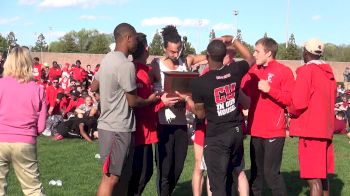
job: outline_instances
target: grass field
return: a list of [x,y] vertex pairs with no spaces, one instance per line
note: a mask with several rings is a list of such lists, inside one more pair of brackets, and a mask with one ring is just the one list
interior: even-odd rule
[[[84,196],[95,195],[101,176],[100,162],[95,158],[95,154],[98,153],[98,141],[91,144],[79,139],[68,139],[60,141],[55,141],[49,138],[39,137],[38,142],[38,151],[40,172],[45,191],[48,196]],[[331,177],[331,195],[350,195],[350,174],[349,170],[350,156],[349,157],[350,145],[344,136],[335,136],[334,140],[336,160],[336,174]],[[307,190],[306,183],[299,179],[299,174],[297,160],[297,138],[287,138],[284,150],[283,164],[281,171],[286,182],[289,195],[307,195]],[[182,196],[191,195],[191,179],[194,161],[192,146],[190,146],[188,152],[184,170],[173,195]],[[11,169],[8,180],[8,195],[13,196],[22,195],[19,184],[12,169]],[[146,188],[143,195],[148,196],[156,196],[155,181],[156,169],[153,176]],[[247,172],[249,178],[250,159],[249,161],[249,137],[244,141],[245,149],[245,156]],[[50,186],[48,182],[52,179],[63,181],[63,187]],[[264,195],[270,195],[270,191],[266,190]]]

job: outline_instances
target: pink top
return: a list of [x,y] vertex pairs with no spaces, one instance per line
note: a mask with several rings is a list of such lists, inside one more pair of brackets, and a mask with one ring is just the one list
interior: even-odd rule
[[37,135],[43,131],[45,127],[45,123],[47,115],[47,105],[46,103],[44,89],[32,81],[27,83],[18,83],[15,78],[8,76],[0,79],[0,142],[15,142],[35,144]]

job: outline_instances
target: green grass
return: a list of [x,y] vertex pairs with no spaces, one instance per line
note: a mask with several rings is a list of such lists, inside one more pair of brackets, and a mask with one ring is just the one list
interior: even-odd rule
[[[48,138],[39,137],[38,142],[38,147],[39,165],[41,177],[47,196],[84,196],[95,195],[101,176],[100,162],[94,157],[98,150],[98,144],[96,140],[93,145],[79,139],[67,139],[60,141],[55,141]],[[336,173],[331,180],[331,195],[350,195],[350,179],[349,164],[350,160],[349,151],[350,145],[344,136],[335,136],[334,140],[336,160]],[[283,164],[281,171],[286,182],[289,195],[308,195],[306,183],[299,179],[299,174],[297,158],[297,138],[287,138],[284,150]],[[183,196],[184,195],[191,195],[191,179],[193,167],[193,153],[192,146],[190,146],[183,173],[173,195]],[[12,169],[11,170],[8,179],[8,195],[22,195],[21,189]],[[155,169],[153,176],[146,188],[143,195],[148,196],[152,196],[156,195],[155,181],[156,171]],[[249,137],[244,141],[245,149],[245,156],[247,172],[249,178],[250,159],[249,161]],[[63,181],[63,187],[50,186],[48,183],[51,179],[59,179]],[[270,191],[266,190],[264,195],[270,195]]]

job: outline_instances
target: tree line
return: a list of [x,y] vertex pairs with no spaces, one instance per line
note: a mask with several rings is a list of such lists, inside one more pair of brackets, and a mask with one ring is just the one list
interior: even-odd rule
[[[45,37],[42,33],[39,34],[36,41],[33,46],[29,47],[32,51],[41,52],[52,52],[75,53],[84,53],[105,54],[110,50],[109,45],[114,42],[113,34],[108,34],[102,33],[95,29],[89,30],[84,28],[79,31],[71,31],[59,38],[59,39],[48,44]],[[286,60],[298,60],[302,59],[302,48],[297,45],[295,39],[295,35],[291,34],[287,43],[279,43],[279,49],[277,55],[277,59]],[[325,46],[324,60],[331,61],[350,62],[350,44],[337,45],[330,43],[326,43]],[[157,29],[149,45],[151,55],[163,55],[164,52],[163,47],[162,38]],[[0,51],[6,51],[17,45],[17,39],[14,33],[10,32],[6,37],[0,34]],[[184,46],[182,55],[197,54],[197,51],[193,48],[192,44],[188,41],[186,36],[183,36],[183,43]],[[254,46],[248,43],[243,40],[242,31],[238,29],[237,32],[237,37],[252,53],[254,50]],[[215,31],[211,29],[208,40],[215,38]],[[207,51],[201,51],[200,53],[205,54]],[[263,36],[268,36],[266,32]]]

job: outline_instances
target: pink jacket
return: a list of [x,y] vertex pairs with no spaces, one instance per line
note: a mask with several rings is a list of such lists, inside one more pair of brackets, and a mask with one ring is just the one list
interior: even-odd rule
[[16,79],[12,77],[5,77],[0,79],[0,142],[18,142],[36,144],[36,136],[44,130],[47,113],[47,107],[44,90],[43,88],[33,82],[23,83],[18,83]]

